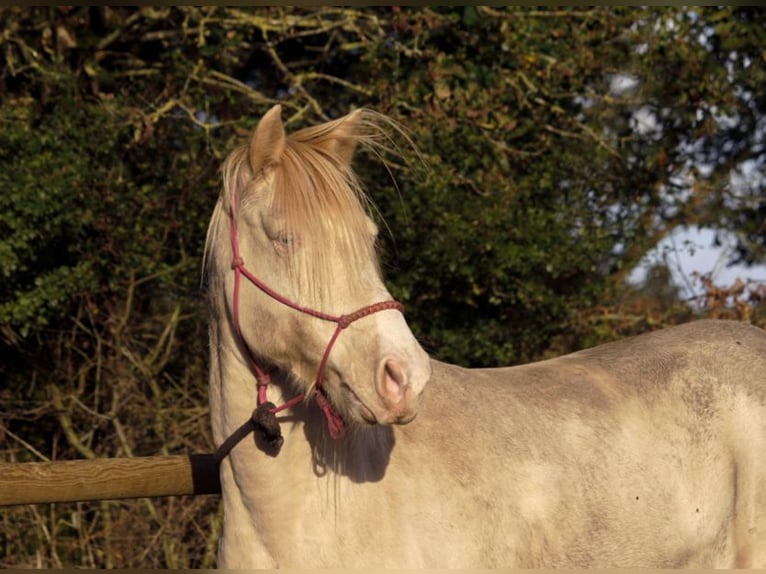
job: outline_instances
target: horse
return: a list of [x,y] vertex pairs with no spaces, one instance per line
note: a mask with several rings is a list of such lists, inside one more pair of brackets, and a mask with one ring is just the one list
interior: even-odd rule
[[261,118],[247,142],[227,156],[222,167],[222,187],[207,234],[204,268],[208,282],[211,420],[222,487],[223,522],[216,565],[228,568],[283,567],[766,567],[766,331],[740,322],[700,320],[543,361],[513,367],[468,369],[431,359],[406,324],[401,305],[392,299],[379,270],[372,206],[352,168],[351,159],[359,145],[381,145],[394,124],[383,115],[362,108],[340,118],[286,134],[278,105]]

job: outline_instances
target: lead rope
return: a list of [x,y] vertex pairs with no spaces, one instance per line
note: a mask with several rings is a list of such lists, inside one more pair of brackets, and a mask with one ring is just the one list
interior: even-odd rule
[[324,414],[331,437],[337,440],[345,435],[345,424],[341,416],[332,408],[323,389],[324,375],[331,351],[341,332],[355,321],[379,311],[395,309],[403,313],[403,305],[397,301],[392,300],[375,303],[349,314],[337,316],[325,313],[300,305],[276,292],[261,281],[246,268],[239,249],[236,209],[237,199],[236,194],[232,199],[232,207],[229,214],[232,250],[233,254],[231,267],[235,274],[233,292],[233,322],[236,335],[247,356],[256,376],[257,394],[257,406],[250,418],[222,443],[213,455],[218,464],[242,440],[253,431],[259,430],[267,451],[274,456],[280,451],[283,441],[276,414],[297,404],[305,399],[305,393],[300,393],[278,407],[267,400],[267,388],[271,381],[270,374],[260,367],[254,354],[243,337],[239,319],[239,298],[242,275],[265,293],[286,306],[319,319],[336,323],[336,327],[327,345],[319,365],[315,383],[314,399]]

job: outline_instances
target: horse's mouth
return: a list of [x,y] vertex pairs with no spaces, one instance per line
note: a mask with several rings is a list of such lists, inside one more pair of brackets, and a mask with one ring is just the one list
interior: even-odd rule
[[344,382],[341,383],[341,388],[345,398],[349,404],[353,406],[361,419],[365,422],[371,425],[374,425],[378,423],[378,419],[370,408],[365,404],[348,384]]

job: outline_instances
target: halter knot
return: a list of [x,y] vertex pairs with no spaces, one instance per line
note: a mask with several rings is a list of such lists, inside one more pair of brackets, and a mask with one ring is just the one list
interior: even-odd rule
[[237,256],[235,257],[234,257],[231,264],[231,268],[234,269],[240,268],[244,266],[244,260],[241,256]]
[[256,432],[263,444],[267,453],[275,457],[279,452],[283,443],[283,439],[276,415],[277,408],[270,402],[263,402],[252,413],[250,418],[233,432],[218,448],[214,454],[214,460],[219,464],[238,443],[251,433]]
[[268,452],[274,456],[280,452],[283,441],[281,430],[274,411],[275,405],[269,401],[261,404],[252,412],[251,419],[254,430],[258,430]]

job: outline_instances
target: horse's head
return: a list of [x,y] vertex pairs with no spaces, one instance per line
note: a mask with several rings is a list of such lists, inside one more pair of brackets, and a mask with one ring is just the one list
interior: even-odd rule
[[[372,143],[384,131],[376,122],[380,116],[362,110],[342,118],[286,135],[277,105],[264,115],[247,144],[231,153],[223,167],[224,186],[208,236],[209,281],[218,316],[241,333],[240,345],[243,355],[252,352],[256,362],[277,367],[302,388],[296,390],[310,395],[319,376],[324,396],[346,421],[369,423],[407,423],[417,415],[419,397],[431,374],[430,360],[412,334],[381,279],[375,247],[377,228],[367,211],[368,201],[349,163],[358,143]],[[251,279],[235,286],[237,272]]]

